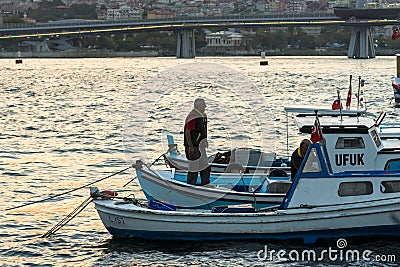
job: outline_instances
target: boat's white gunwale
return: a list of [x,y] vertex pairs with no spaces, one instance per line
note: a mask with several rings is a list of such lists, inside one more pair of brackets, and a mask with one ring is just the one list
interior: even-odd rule
[[[168,187],[179,193],[192,196],[193,198],[204,199],[206,193],[210,198],[213,195],[219,196],[219,198],[223,196],[224,199],[228,201],[231,200],[246,200],[250,202],[254,202],[254,198],[256,198],[256,201],[261,203],[260,197],[261,198],[267,199],[267,202],[271,202],[275,198],[278,200],[286,195],[282,193],[264,193],[240,192],[232,190],[227,188],[219,187],[214,188],[212,187],[191,185],[186,183],[175,180],[170,179],[168,180],[160,178],[158,176],[151,172],[146,171],[146,169],[142,169],[143,175],[142,173],[142,179],[149,180],[153,183],[157,184],[161,186]],[[146,172],[146,178],[143,174]]]

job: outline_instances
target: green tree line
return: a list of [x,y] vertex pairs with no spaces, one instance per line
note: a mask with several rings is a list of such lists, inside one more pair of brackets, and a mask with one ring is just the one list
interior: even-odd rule
[[[89,47],[99,49],[103,49],[123,52],[147,50],[155,50],[160,51],[166,54],[173,54],[176,52],[177,32],[162,32],[154,31],[152,32],[146,32],[123,34],[101,35],[96,35],[86,36],[83,38],[85,47]],[[205,34],[201,31],[195,34],[195,42],[199,47],[203,47],[206,45],[205,40]]]
[[334,27],[322,27],[321,32],[319,36],[311,36],[306,33],[300,28],[290,28],[286,31],[279,30],[275,32],[271,32],[267,29],[261,28],[257,29],[256,36],[251,42],[252,48],[264,50],[284,50],[290,47],[302,50],[314,49],[316,47],[324,47],[328,43],[332,44],[335,43],[349,45],[351,33],[350,29]]
[[35,19],[39,22],[60,20],[63,19],[97,19],[96,6],[95,4],[91,5],[85,4],[74,4],[66,8],[61,8],[65,6],[61,0],[56,0],[52,1],[44,1],[35,9],[29,9],[27,15],[31,18]]

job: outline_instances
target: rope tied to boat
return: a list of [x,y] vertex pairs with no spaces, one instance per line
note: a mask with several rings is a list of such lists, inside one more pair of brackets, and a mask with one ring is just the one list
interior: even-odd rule
[[73,219],[87,207],[93,200],[98,199],[106,200],[115,199],[120,199],[124,201],[122,203],[127,204],[125,203],[139,204],[139,200],[137,200],[133,195],[133,198],[125,197],[118,197],[116,192],[111,191],[107,190],[100,192],[97,187],[90,187],[90,196],[74,209],[74,210],[58,223],[52,227],[49,231],[42,235],[42,238],[47,238],[55,234],[59,230]]
[[[132,165],[133,168],[137,169],[141,169],[142,165],[144,165],[149,168],[159,161],[162,157],[166,157],[165,156],[168,152],[168,151],[162,154],[149,165],[144,164],[141,160],[137,160],[135,164],[134,162]],[[122,186],[125,187],[137,178],[137,176],[136,176],[133,178],[124,185]]]
[[69,214],[62,220],[54,226],[47,232],[42,236],[42,238],[46,238],[51,236],[55,234],[55,233],[69,222],[74,218],[87,207],[87,205],[91,203],[92,199],[92,196],[91,196],[86,199]]
[[[90,197],[94,200],[112,200],[117,199],[121,200],[126,203],[138,204],[139,203],[139,199],[136,199],[134,195],[132,193],[131,195],[122,197],[118,196],[117,192],[113,191],[106,190],[102,191],[99,191],[97,187],[91,187],[90,190]],[[116,194],[111,194],[114,193]],[[131,196],[133,197],[128,197]]]
[[74,189],[69,190],[65,192],[54,195],[41,200],[29,202],[15,207],[6,208],[5,211],[8,211],[35,204],[47,201],[61,196],[78,190],[89,186],[99,182],[107,179],[124,172],[133,167],[131,166],[117,172],[102,178],[95,181],[79,187]]
[[[131,168],[135,168],[135,164],[132,164],[132,165],[126,168],[107,176],[90,183],[84,185],[77,188],[72,189],[65,192],[54,195],[37,201],[33,201],[28,203],[22,204],[18,206],[6,208],[4,211],[8,211],[16,209],[35,204],[45,202],[52,199],[68,194],[81,189],[97,183],[110,178],[114,176],[122,173],[130,169]],[[164,156],[167,152],[159,156],[150,166],[154,165],[160,158]],[[134,178],[124,185],[123,187],[127,186],[130,183],[138,177],[134,177]]]

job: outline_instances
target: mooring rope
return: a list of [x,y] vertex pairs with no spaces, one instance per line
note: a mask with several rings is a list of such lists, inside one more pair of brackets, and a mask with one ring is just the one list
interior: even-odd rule
[[42,235],[42,238],[47,238],[53,235],[59,230],[73,219],[87,207],[92,201],[92,200],[101,198],[102,199],[119,199],[125,202],[127,202],[132,203],[137,205],[146,206],[146,205],[142,203],[137,199],[135,197],[131,198],[127,197],[123,197],[111,196],[103,192],[99,192],[97,191],[85,200],[70,213],[59,222],[50,229],[49,231]]
[[131,166],[128,167],[122,170],[112,174],[108,176],[95,181],[90,183],[68,191],[51,196],[41,200],[35,201],[34,201],[17,206],[16,207],[6,208],[5,211],[8,211],[23,207],[34,204],[44,202],[57,197],[73,192],[86,187],[94,184],[104,180],[112,177],[123,172],[133,167]]
[[57,231],[67,224],[70,221],[77,216],[80,212],[84,210],[88,204],[92,201],[92,195],[85,200],[69,214],[61,221],[54,226],[47,232],[41,237],[45,238],[49,237],[52,235]]
[[[168,152],[167,150],[167,152],[162,154],[148,166],[146,167],[150,167],[152,166],[162,158],[160,157],[165,157],[165,156]],[[124,185],[122,186],[125,187],[132,182],[138,177],[136,175],[134,178],[129,181]]]

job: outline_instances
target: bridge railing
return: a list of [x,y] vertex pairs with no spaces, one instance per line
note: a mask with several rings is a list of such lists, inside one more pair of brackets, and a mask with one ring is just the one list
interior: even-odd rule
[[157,22],[163,23],[170,22],[175,22],[186,23],[204,21],[233,21],[231,20],[240,21],[248,21],[287,20],[285,21],[294,20],[307,20],[330,19],[338,18],[331,12],[309,12],[307,13],[288,13],[256,14],[229,14],[218,16],[189,16],[191,15],[183,16],[177,16],[169,18],[143,19],[113,20],[66,20],[31,23],[16,23],[0,25],[0,29],[33,29],[56,28],[75,28],[87,26],[104,25],[142,24],[151,24]]

